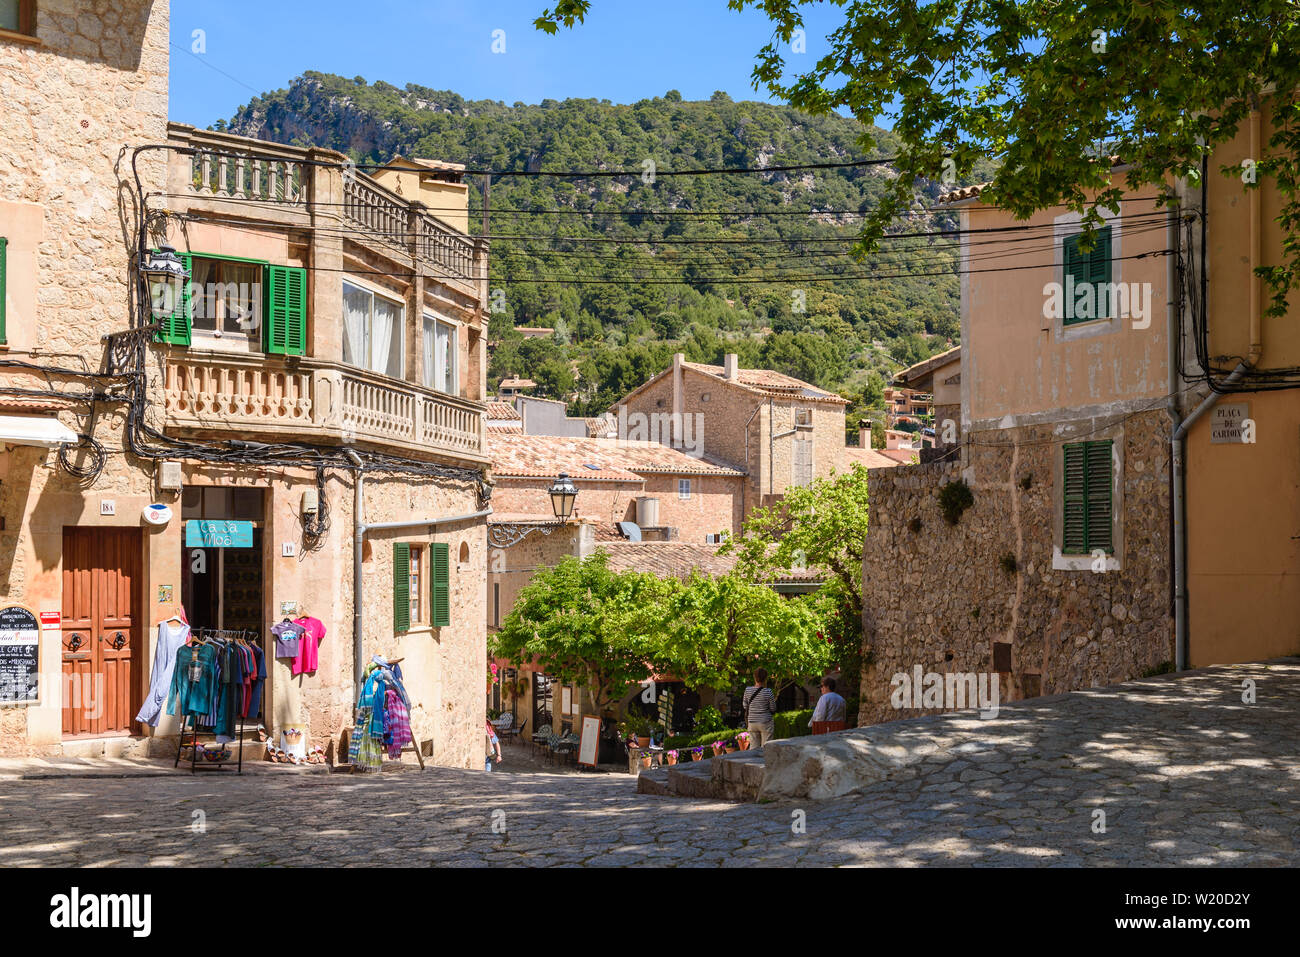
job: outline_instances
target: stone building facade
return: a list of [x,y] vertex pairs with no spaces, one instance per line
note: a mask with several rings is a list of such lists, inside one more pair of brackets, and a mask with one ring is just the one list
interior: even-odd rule
[[[158,623],[182,613],[193,626],[249,630],[265,643],[269,673],[262,720],[272,731],[302,727],[313,744],[328,744],[352,723],[356,670],[376,655],[402,659],[415,733],[437,764],[479,767],[484,706],[486,537],[484,418],[486,247],[350,167],[341,154],[277,146],[167,123],[168,5],[164,0],[85,4],[37,3],[36,43],[0,36],[0,80],[7,101],[0,123],[9,161],[0,163],[0,238],[6,239],[6,301],[0,406],[0,605],[21,605],[41,615],[39,701],[0,707],[0,753],[163,754],[176,746],[177,718],[165,715],[155,730],[133,720],[152,677]],[[284,617],[318,617],[327,628],[316,671],[297,675],[270,651],[269,629]],[[175,247],[190,275],[184,299],[156,309],[136,270],[135,253],[165,244]],[[70,430],[75,439],[58,451],[15,438],[11,412],[51,434]],[[103,707],[83,708],[68,696],[81,676],[102,681]],[[192,542],[216,523],[236,523],[250,541]],[[135,154],[140,192],[132,176],[132,148],[166,143]]]
[[[1000,447],[968,447],[968,463],[941,462],[869,471],[871,522],[864,549],[864,649],[870,657],[862,675],[860,725],[926,713],[892,705],[894,675],[921,673],[998,674],[1002,702],[1124,681],[1172,662],[1167,419],[1161,411],[1131,417],[1023,427],[999,436]],[[1120,464],[1116,554],[1106,559],[1104,571],[1094,558],[1067,568],[1059,547],[1061,521],[1059,461],[1061,443],[1083,434],[1114,439]],[[965,481],[973,500],[954,526],[947,523],[938,498],[945,484]]]

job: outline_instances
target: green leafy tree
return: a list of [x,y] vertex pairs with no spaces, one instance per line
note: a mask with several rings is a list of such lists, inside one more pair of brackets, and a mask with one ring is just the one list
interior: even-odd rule
[[564,683],[580,684],[587,689],[598,712],[613,703],[648,675],[652,629],[658,617],[655,612],[669,587],[655,576],[634,572],[616,573],[608,568],[608,553],[600,550],[583,560],[568,555],[555,567],[541,569],[524,589],[498,632],[489,638],[490,654],[520,663],[536,660],[548,675]]
[[788,489],[780,502],[753,510],[745,521],[743,537],[726,541],[719,553],[737,555],[736,573],[756,582],[770,582],[787,570],[811,568],[825,570],[825,583],[813,596],[813,605],[824,618],[828,637],[849,688],[855,687],[862,655],[862,569],[864,541],[868,526],[868,472],[861,464],[854,464],[848,472],[814,480],[810,485]]
[[[890,118],[899,144],[895,165],[899,172],[868,217],[863,242],[873,250],[888,226],[910,207],[917,181],[952,184],[995,157],[987,198],[1021,217],[1058,205],[1084,214],[1089,227],[1101,225],[1100,209],[1116,209],[1125,187],[1165,186],[1170,176],[1200,182],[1202,158],[1233,137],[1267,90],[1278,89],[1265,154],[1257,160],[1255,188],[1272,177],[1283,199],[1277,220],[1282,227],[1284,263],[1259,268],[1274,289],[1269,314],[1284,314],[1287,295],[1300,281],[1300,127],[1294,90],[1300,73],[1300,6],[1291,0],[1134,3],[1129,0],[1025,0],[1018,2],[987,0],[859,0],[843,4],[844,20],[827,38],[829,50],[809,67],[787,53],[796,30],[804,30],[803,4],[792,0],[726,0],[731,9],[760,8],[774,24],[774,38],[758,52],[753,83],[808,114],[825,115],[845,109],[864,124],[860,147],[871,152],[879,143],[873,123]],[[559,0],[534,22],[547,33],[583,21],[591,0]],[[1126,164],[1121,182],[1111,163],[1114,155]],[[1244,168],[1235,165],[1219,171],[1240,178]]]
[[766,667],[771,674],[793,679],[820,675],[830,660],[830,648],[822,634],[822,619],[812,604],[802,597],[786,598],[769,588],[735,573],[714,577],[696,573],[669,593],[660,606],[659,636],[651,652],[657,666],[680,677],[689,686],[697,688],[727,688],[758,667]]

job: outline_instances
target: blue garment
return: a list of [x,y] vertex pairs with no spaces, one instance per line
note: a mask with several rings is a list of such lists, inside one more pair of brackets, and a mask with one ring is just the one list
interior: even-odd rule
[[256,719],[261,713],[263,689],[267,673],[265,663],[265,653],[260,645],[253,645],[252,650],[255,660],[255,669],[252,673],[252,681],[249,706],[247,710],[247,718]]
[[194,715],[206,716],[213,707],[216,695],[216,649],[209,645],[183,645],[177,649],[172,681],[167,700],[167,714],[172,715],[177,714],[177,707],[181,716]]
[[156,729],[172,683],[178,650],[190,637],[190,625],[170,619],[159,624],[154,662],[150,678],[150,688],[135,720]]
[[385,729],[385,710],[386,684],[381,669],[376,669],[367,676],[358,703],[358,708],[371,708],[369,727],[367,731],[368,736],[382,741]]

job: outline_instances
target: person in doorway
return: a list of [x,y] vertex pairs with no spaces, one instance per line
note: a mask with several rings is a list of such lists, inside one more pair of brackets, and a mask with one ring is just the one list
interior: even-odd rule
[[502,754],[499,739],[490,721],[485,721],[486,739],[486,747],[485,770],[491,772],[494,760],[499,763],[502,759]]
[[834,678],[826,677],[821,680],[821,695],[817,702],[809,725],[819,722],[842,722],[846,720],[846,703],[844,698],[836,693],[836,682]]
[[742,700],[742,706],[746,716],[747,729],[750,736],[751,748],[761,747],[774,736],[774,717],[776,706],[775,696],[767,684],[768,674],[766,669],[760,668],[754,672],[754,685],[745,688]]

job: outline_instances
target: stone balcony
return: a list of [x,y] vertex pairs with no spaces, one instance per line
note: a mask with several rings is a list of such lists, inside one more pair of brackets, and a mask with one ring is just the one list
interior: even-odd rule
[[484,463],[485,405],[355,368],[303,358],[295,359],[210,352],[192,348],[166,356],[164,428],[170,434],[187,432],[220,438],[280,439],[372,448],[378,451],[478,464]]

